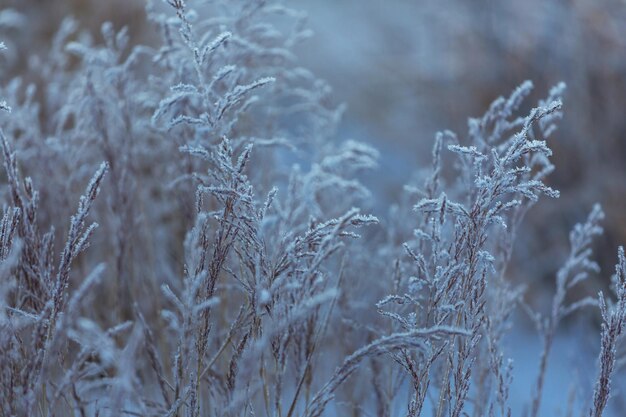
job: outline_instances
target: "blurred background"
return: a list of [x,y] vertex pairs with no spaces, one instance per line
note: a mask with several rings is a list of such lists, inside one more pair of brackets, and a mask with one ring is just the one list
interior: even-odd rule
[[[553,162],[556,168],[548,183],[562,192],[558,200],[543,199],[531,210],[517,243],[511,278],[529,284],[529,304],[545,307],[554,290],[554,275],[566,255],[569,229],[576,223],[583,221],[595,202],[600,202],[606,211],[605,234],[596,244],[596,257],[603,270],[598,280],[589,281],[581,291],[593,294],[607,286],[615,264],[617,245],[626,244],[626,2],[622,0],[311,0],[289,0],[288,5],[307,13],[312,36],[297,49],[302,64],[330,83],[337,99],[348,105],[339,137],[367,141],[381,151],[380,169],[365,180],[375,193],[375,211],[384,217],[390,204],[399,200],[402,187],[419,167],[428,165],[434,136],[438,130],[449,129],[463,137],[467,129],[467,118],[480,116],[497,96],[507,95],[527,78],[535,83],[535,91],[527,106],[546,96],[550,87],[563,80],[567,85],[564,106],[565,116],[549,144],[554,152]],[[152,31],[144,19],[144,0],[0,0],[0,9],[11,9],[0,14],[0,38],[10,47],[0,63],[5,81],[16,75],[28,78],[35,67],[27,64],[32,55],[46,50],[63,17],[71,14],[98,40],[100,23],[109,19],[116,28],[128,25],[132,41],[151,43]]]
[[[470,2],[459,0],[291,0],[288,5],[307,13],[312,36],[296,49],[302,64],[330,83],[338,100],[348,105],[339,136],[367,141],[382,151],[380,170],[366,180],[374,192],[377,212],[384,215],[390,203],[397,201],[403,185],[418,168],[428,164],[434,136],[438,130],[451,129],[462,137],[467,129],[467,118],[480,116],[496,97],[508,94],[524,80],[532,80],[536,89],[528,104],[546,96],[550,87],[563,80],[567,85],[564,107],[565,116],[550,144],[556,169],[550,178],[550,185],[562,191],[560,200],[543,200],[532,210],[518,243],[515,262],[524,264],[522,281],[551,286],[554,273],[566,254],[568,234],[572,226],[586,217],[594,202],[601,202],[607,214],[605,238],[596,245],[605,285],[615,263],[617,245],[626,243],[626,60],[626,2],[620,0],[533,0],[521,1],[477,0]],[[128,26],[133,42],[150,43],[155,34],[145,19],[144,0],[0,0],[0,8],[10,8],[0,15],[0,35],[9,48],[0,63],[6,80],[17,74],[28,79],[25,69],[33,54],[46,51],[64,16],[71,15],[99,41],[99,24],[109,19],[117,27]]]

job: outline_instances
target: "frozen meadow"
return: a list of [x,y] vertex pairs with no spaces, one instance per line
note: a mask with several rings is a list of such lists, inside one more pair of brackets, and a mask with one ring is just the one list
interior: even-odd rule
[[[124,2],[6,0],[0,4],[0,122],[2,214],[0,224],[0,416],[263,416],[267,417],[402,416],[462,417],[621,416],[626,412],[623,336],[626,319],[626,259],[622,246],[625,198],[623,95],[626,5],[616,2],[543,2],[535,8],[508,1],[475,9],[457,0],[410,2],[341,1],[179,0]],[[597,133],[597,147],[586,143]]]

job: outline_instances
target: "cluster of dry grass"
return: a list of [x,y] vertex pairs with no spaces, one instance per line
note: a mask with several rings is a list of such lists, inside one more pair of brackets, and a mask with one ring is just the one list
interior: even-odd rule
[[[626,321],[626,262],[621,249],[613,282],[614,297],[575,297],[574,290],[600,273],[592,252],[593,239],[602,234],[603,213],[598,205],[570,234],[570,253],[555,278],[556,290],[547,316],[523,302],[526,288],[508,279],[513,248],[527,212],[541,197],[558,198],[559,192],[545,183],[553,168],[548,142],[562,116],[563,84],[557,85],[527,113],[520,110],[534,87],[526,81],[509,96],[497,98],[480,118],[470,118],[465,136],[447,130],[436,135],[430,167],[418,172],[383,217],[367,214],[373,196],[359,174],[377,170],[378,151],[365,143],[335,138],[344,107],[336,105],[329,86],[301,65],[294,51],[309,34],[303,13],[260,0],[196,1],[171,0],[146,6],[147,24],[156,40],[146,45],[133,40],[128,30],[104,22],[96,39],[80,29],[80,22],[67,17],[56,31],[47,52],[30,56],[28,75],[2,82],[0,123],[5,176],[0,241],[0,414],[8,416],[123,415],[158,416],[318,416],[344,413],[359,415],[510,416],[513,370],[504,341],[516,310],[528,312],[543,342],[536,382],[528,391],[531,417],[540,415],[546,370],[559,322],[576,311],[599,304],[603,324],[595,390],[569,400],[572,407],[594,416],[604,415],[611,393],[611,382],[621,363],[617,349]],[[4,10],[2,25],[20,27],[25,16]],[[362,384],[346,384],[357,373]]]

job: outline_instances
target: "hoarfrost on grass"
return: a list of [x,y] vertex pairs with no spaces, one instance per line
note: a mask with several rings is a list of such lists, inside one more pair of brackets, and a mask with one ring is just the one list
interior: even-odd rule
[[[334,139],[344,106],[332,104],[330,87],[298,64],[293,48],[310,35],[301,12],[255,0],[238,0],[217,5],[169,0],[165,9],[149,1],[146,12],[162,42],[152,47],[131,44],[128,28],[101,25],[102,44],[81,33],[78,21],[65,19],[42,62],[43,82],[30,84],[19,78],[2,84],[0,109],[13,112],[0,115],[1,138],[6,181],[0,232],[0,378],[1,415],[297,416],[329,416],[331,404],[382,417],[394,415],[477,416],[511,416],[510,388],[516,371],[503,342],[518,306],[529,314],[543,343],[537,377],[528,400],[532,417],[539,414],[548,359],[560,321],[582,308],[599,305],[603,322],[597,379],[589,414],[600,417],[606,408],[619,359],[617,349],[626,319],[625,262],[620,248],[614,281],[615,304],[601,295],[571,300],[570,291],[600,272],[592,254],[593,239],[602,233],[603,212],[598,205],[570,234],[570,254],[556,275],[552,307],[545,317],[524,302],[524,288],[507,280],[507,268],[524,215],[542,197],[557,198],[560,194],[547,183],[552,152],[547,141],[561,116],[565,84],[559,84],[525,116],[517,113],[534,88],[529,81],[494,101],[482,117],[469,119],[467,135],[444,131],[435,136],[430,169],[405,187],[404,197],[385,215],[368,215],[372,194],[359,173],[378,170],[379,152],[367,143]],[[357,393],[345,383],[357,373],[369,391]],[[0,25],[23,19],[4,10]],[[289,30],[273,23],[277,15],[294,23]]]

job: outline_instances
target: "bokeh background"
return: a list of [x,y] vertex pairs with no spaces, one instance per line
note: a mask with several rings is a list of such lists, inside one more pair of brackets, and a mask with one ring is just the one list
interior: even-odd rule
[[[605,238],[598,243],[597,254],[606,278],[615,263],[615,247],[626,242],[626,22],[626,3],[622,0],[541,0],[513,1],[477,0],[470,2],[459,0],[291,0],[287,4],[307,14],[312,36],[297,49],[302,63],[331,84],[338,100],[348,105],[340,135],[373,143],[382,153],[380,172],[373,173],[368,181],[376,196],[377,210],[385,210],[389,203],[397,200],[403,186],[414,171],[428,162],[435,132],[448,128],[463,136],[468,117],[478,117],[497,96],[507,94],[527,78],[535,83],[535,93],[529,103],[546,95],[549,87],[563,80],[568,85],[565,101],[565,117],[550,144],[556,169],[549,183],[561,191],[561,198],[555,201],[542,200],[533,210],[518,242],[517,261],[525,264],[523,280],[549,284],[567,249],[567,235],[573,224],[583,220],[594,202],[601,202],[607,214]],[[144,18],[144,0],[1,0],[0,34],[9,48],[1,62],[5,80],[14,75],[37,78],[28,62],[33,56],[48,49],[52,38],[64,16],[72,15],[98,42],[100,24],[109,19],[116,27],[129,26],[132,41],[150,43],[154,34]]]
[[[398,200],[403,186],[418,167],[427,165],[434,136],[438,130],[451,129],[463,137],[469,116],[479,116],[496,97],[507,94],[526,79],[534,81],[535,92],[529,103],[546,96],[549,87],[563,80],[568,86],[564,104],[565,116],[551,141],[556,169],[548,184],[562,192],[559,200],[543,200],[533,208],[520,235],[511,272],[513,280],[529,283],[528,302],[538,308],[548,305],[554,286],[554,274],[566,256],[568,232],[576,222],[583,221],[595,202],[600,202],[606,211],[605,233],[594,249],[603,273],[579,291],[592,294],[607,287],[616,259],[616,246],[626,243],[626,1],[617,0],[289,0],[288,5],[307,13],[312,36],[297,49],[302,65],[328,81],[334,89],[336,99],[348,105],[339,135],[372,143],[382,154],[379,170],[365,179],[376,197],[374,210],[384,214],[391,203]],[[0,0],[0,37],[10,49],[0,59],[0,72],[6,81],[15,75],[37,80],[35,56],[46,51],[63,17],[71,15],[98,40],[100,23],[110,19],[116,28],[129,26],[132,42],[151,43],[153,31],[145,21],[143,0]],[[566,367],[571,359],[564,354],[555,367]]]

